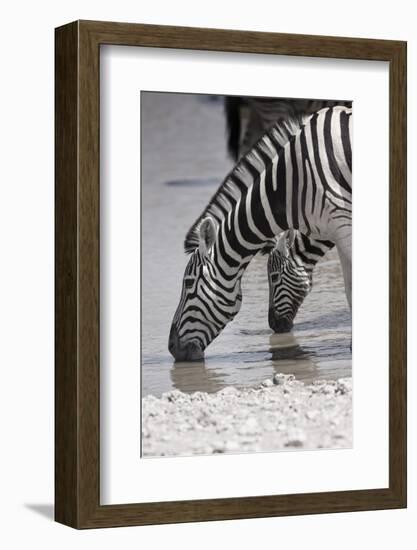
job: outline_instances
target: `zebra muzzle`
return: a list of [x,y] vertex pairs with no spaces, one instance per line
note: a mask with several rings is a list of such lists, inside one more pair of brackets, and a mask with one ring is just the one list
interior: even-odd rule
[[202,360],[204,357],[204,352],[200,346],[197,342],[193,341],[188,342],[183,345],[181,344],[176,327],[172,325],[170,332],[168,346],[169,351],[176,361],[193,361]]
[[282,317],[277,314],[271,307],[268,314],[269,326],[274,332],[279,334],[291,332],[293,328],[293,321],[286,317]]

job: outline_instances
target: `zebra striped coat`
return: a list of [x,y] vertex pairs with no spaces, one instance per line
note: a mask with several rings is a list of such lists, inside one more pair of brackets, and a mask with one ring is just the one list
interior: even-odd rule
[[325,108],[307,119],[290,118],[273,126],[237,164],[218,190],[200,217],[188,232],[185,241],[185,250],[191,255],[185,271],[180,301],[172,322],[169,340],[169,350],[177,360],[193,360],[202,358],[205,349],[238,312],[242,301],[241,278],[252,258],[274,237],[289,229],[297,229],[306,235],[334,242],[338,248],[345,280],[346,291],[349,303],[351,294],[351,136],[350,128],[351,110],[344,107]]
[[277,333],[289,332],[293,326],[294,319],[303,301],[312,289],[313,283],[313,271],[316,264],[334,244],[329,241],[309,238],[298,231],[290,230],[281,234],[272,245],[265,246],[264,253],[268,253],[268,264],[269,302],[268,320],[271,328]]
[[[268,276],[270,301],[268,319],[271,329],[278,333],[287,332],[292,329],[295,316],[300,306],[312,288],[312,272],[315,265],[334,244],[329,241],[324,242],[311,240],[298,234],[293,247],[285,257],[280,254],[280,247],[270,246],[266,249],[272,252],[268,262]],[[230,156],[236,160],[253,145],[262,134],[280,118],[299,116],[300,114],[309,115],[323,108],[339,105],[351,108],[351,102],[347,101],[264,98],[248,97],[244,98],[229,96],[224,99],[228,134],[228,148]],[[246,110],[247,125],[242,133],[243,110]],[[274,275],[270,273],[274,268]]]

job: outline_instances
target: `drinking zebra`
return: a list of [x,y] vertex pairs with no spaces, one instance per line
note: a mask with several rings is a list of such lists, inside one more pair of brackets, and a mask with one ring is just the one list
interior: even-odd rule
[[268,267],[269,301],[268,319],[269,325],[274,332],[279,333],[289,332],[293,327],[294,318],[305,298],[312,289],[313,283],[313,270],[316,264],[334,244],[329,241],[309,238],[298,231],[290,230],[281,234],[272,245],[266,246],[263,252],[268,254]]
[[[288,332],[293,328],[294,318],[303,301],[312,288],[312,275],[314,266],[334,244],[329,241],[315,241],[309,242],[309,237],[299,235],[293,242],[295,247],[284,257],[280,257],[280,247],[270,247],[266,250],[272,251],[268,263],[268,274],[270,301],[268,319],[270,327],[276,333]],[[254,145],[261,135],[279,119],[311,114],[323,108],[339,105],[351,108],[352,103],[348,101],[248,97],[244,98],[228,96],[225,99],[225,109],[227,124],[229,154],[235,161],[243,154]],[[246,110],[247,121],[245,129],[242,133],[243,110]],[[274,265],[276,269],[273,277],[270,270]]]
[[184,246],[190,258],[185,270],[180,301],[172,322],[168,347],[173,356],[178,360],[197,360],[203,357],[205,349],[238,312],[242,303],[241,278],[252,258],[279,234],[290,229],[300,230],[303,234],[322,240],[330,240],[337,245],[342,266],[349,305],[351,300],[351,109],[344,107],[334,107],[321,110],[310,117],[293,116],[274,125],[238,163],[226,178],[202,214],[187,233]]

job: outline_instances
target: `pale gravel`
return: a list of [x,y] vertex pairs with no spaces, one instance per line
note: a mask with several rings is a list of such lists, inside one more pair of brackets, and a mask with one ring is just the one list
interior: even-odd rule
[[352,378],[346,378],[335,381],[318,381],[308,385],[294,379],[294,376],[277,374],[272,380],[266,380],[257,387],[238,389],[234,387],[227,387],[216,393],[197,392],[189,394],[176,390],[165,393],[159,398],[149,395],[142,399],[142,456],[148,457],[163,456],[198,455],[286,450],[352,448]]

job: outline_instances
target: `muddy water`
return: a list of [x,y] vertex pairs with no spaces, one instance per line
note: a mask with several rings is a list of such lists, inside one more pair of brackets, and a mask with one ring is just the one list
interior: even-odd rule
[[222,103],[203,96],[191,96],[176,94],[142,93],[141,103],[142,121],[142,286],[141,377],[142,395],[158,395],[174,388],[187,392],[198,391],[214,392],[228,385],[245,386],[254,385],[278,372],[295,374],[298,379],[308,382],[318,379],[334,379],[351,375],[351,320],[346,301],[337,253],[333,251],[316,267],[313,290],[305,301],[297,316],[293,333],[286,335],[273,335],[268,325],[268,289],[265,257],[255,257],[243,277],[243,303],[239,314],[207,349],[204,362],[175,364],[167,349],[169,327],[179,299],[183,274],[187,260],[182,248],[185,234],[232,166],[226,155],[225,126]]

